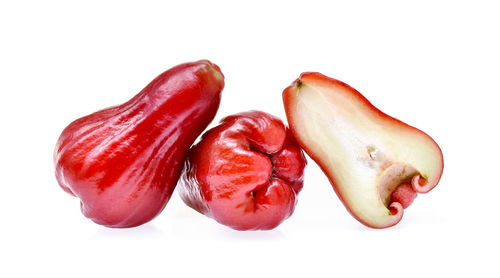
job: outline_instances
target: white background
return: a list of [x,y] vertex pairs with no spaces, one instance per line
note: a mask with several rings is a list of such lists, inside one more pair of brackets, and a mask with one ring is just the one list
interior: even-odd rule
[[[429,277],[459,275],[493,277],[499,275],[499,173],[500,11],[494,2],[466,1],[347,1],[343,4],[332,1],[275,1],[221,2],[213,1],[139,1],[135,4],[124,1],[31,1],[2,1],[0,5],[0,167],[1,171],[0,214],[0,276],[5,277],[182,277],[186,276],[213,277],[391,277]],[[336,196],[326,178],[313,161],[309,160],[304,186],[294,215],[273,231],[239,232],[225,227],[185,206],[176,191],[163,213],[146,225],[131,229],[110,229],[96,225],[80,213],[79,201],[61,190],[54,177],[52,154],[55,143],[62,129],[73,120],[102,108],[122,103],[138,92],[158,74],[178,63],[208,58],[220,66],[226,77],[222,103],[212,126],[225,115],[253,109],[263,110],[285,119],[280,92],[304,71],[318,71],[346,82],[360,91],[381,110],[427,132],[438,142],[444,153],[445,169],[440,184],[429,194],[419,196],[398,225],[389,229],[375,230],[364,227],[348,214]]]

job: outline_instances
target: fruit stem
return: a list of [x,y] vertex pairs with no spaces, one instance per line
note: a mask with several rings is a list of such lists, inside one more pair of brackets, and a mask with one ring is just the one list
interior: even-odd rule
[[295,86],[298,90],[302,85],[303,84],[302,81],[300,79],[297,79],[296,83],[295,81]]

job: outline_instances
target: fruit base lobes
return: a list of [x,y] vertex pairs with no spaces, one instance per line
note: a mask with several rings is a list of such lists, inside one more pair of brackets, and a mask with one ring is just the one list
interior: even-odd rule
[[[328,177],[338,195],[352,215],[367,226],[381,228],[392,226],[399,222],[403,213],[403,208],[411,204],[417,193],[429,192],[439,181],[443,166],[442,155],[438,146],[428,135],[385,114],[376,108],[358,92],[344,83],[317,73],[304,73],[298,80],[284,91],[283,98],[288,121],[291,129],[300,145],[317,162]],[[426,177],[421,179],[413,177]]]
[[64,190],[80,198],[82,213],[96,223],[112,227],[132,227],[145,223],[154,217],[164,208],[174,189],[181,171],[185,155],[190,146],[215,116],[220,102],[220,94],[224,85],[223,77],[218,67],[207,60],[179,65],[161,74],[132,99],[122,105],[102,110],[74,121],[63,131],[58,141],[54,155],[57,180]]
[[296,203],[296,194],[301,190],[303,182],[303,173],[306,162],[305,157],[291,135],[280,120],[266,113],[256,111],[252,111],[227,117],[216,127],[205,133],[201,141],[191,149],[179,187],[181,198],[191,207],[225,225],[238,230],[273,229],[292,214]]

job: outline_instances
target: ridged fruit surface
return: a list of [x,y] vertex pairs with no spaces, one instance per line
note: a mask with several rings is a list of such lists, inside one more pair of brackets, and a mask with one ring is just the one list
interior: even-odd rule
[[55,149],[54,158],[57,179],[63,190],[81,199],[81,209],[84,215],[99,224],[111,227],[132,227],[145,223],[159,214],[167,203],[175,187],[181,172],[186,153],[191,145],[213,119],[219,106],[224,79],[219,67],[205,60],[196,62],[181,64],[161,74],[132,99],[121,105],[102,110],[76,120],[66,127],[60,136]]
[[179,186],[180,195],[186,204],[201,213],[214,219],[220,223],[238,230],[266,230],[274,228],[293,213],[296,202],[296,197],[303,185],[303,175],[306,162],[304,155],[291,134],[287,130],[281,120],[264,112],[252,111],[226,117],[218,126],[206,132],[203,136],[201,141],[191,148]]

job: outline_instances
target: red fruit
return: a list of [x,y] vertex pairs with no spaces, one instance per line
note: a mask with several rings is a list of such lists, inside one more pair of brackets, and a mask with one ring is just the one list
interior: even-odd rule
[[361,222],[369,227],[384,228],[397,224],[402,218],[404,208],[410,205],[417,193],[426,193],[435,187],[439,181],[443,170],[443,157],[440,149],[433,139],[423,132],[383,113],[375,107],[357,91],[346,84],[318,73],[304,73],[294,83],[283,92],[283,99],[288,121],[291,129],[298,143],[321,168],[328,177],[338,195],[350,213]]
[[111,227],[133,227],[147,222],[159,214],[169,200],[181,172],[184,159],[189,147],[215,116],[220,102],[221,92],[224,86],[224,78],[218,67],[206,60],[179,65],[163,73],[156,78],[138,94],[129,101],[121,105],[105,109],[76,120],[64,129],[57,143],[54,155],[57,179],[61,187],[67,192],[80,198],[82,211],[84,215],[99,224]]
[[280,120],[272,115],[257,111],[252,111],[230,116],[222,120],[221,124],[205,133],[199,143],[191,148],[179,186],[180,194],[185,203],[201,213],[213,218],[220,223],[239,230],[273,229],[292,214],[296,203],[296,196],[302,188],[304,168],[306,164],[305,158],[300,148]]

